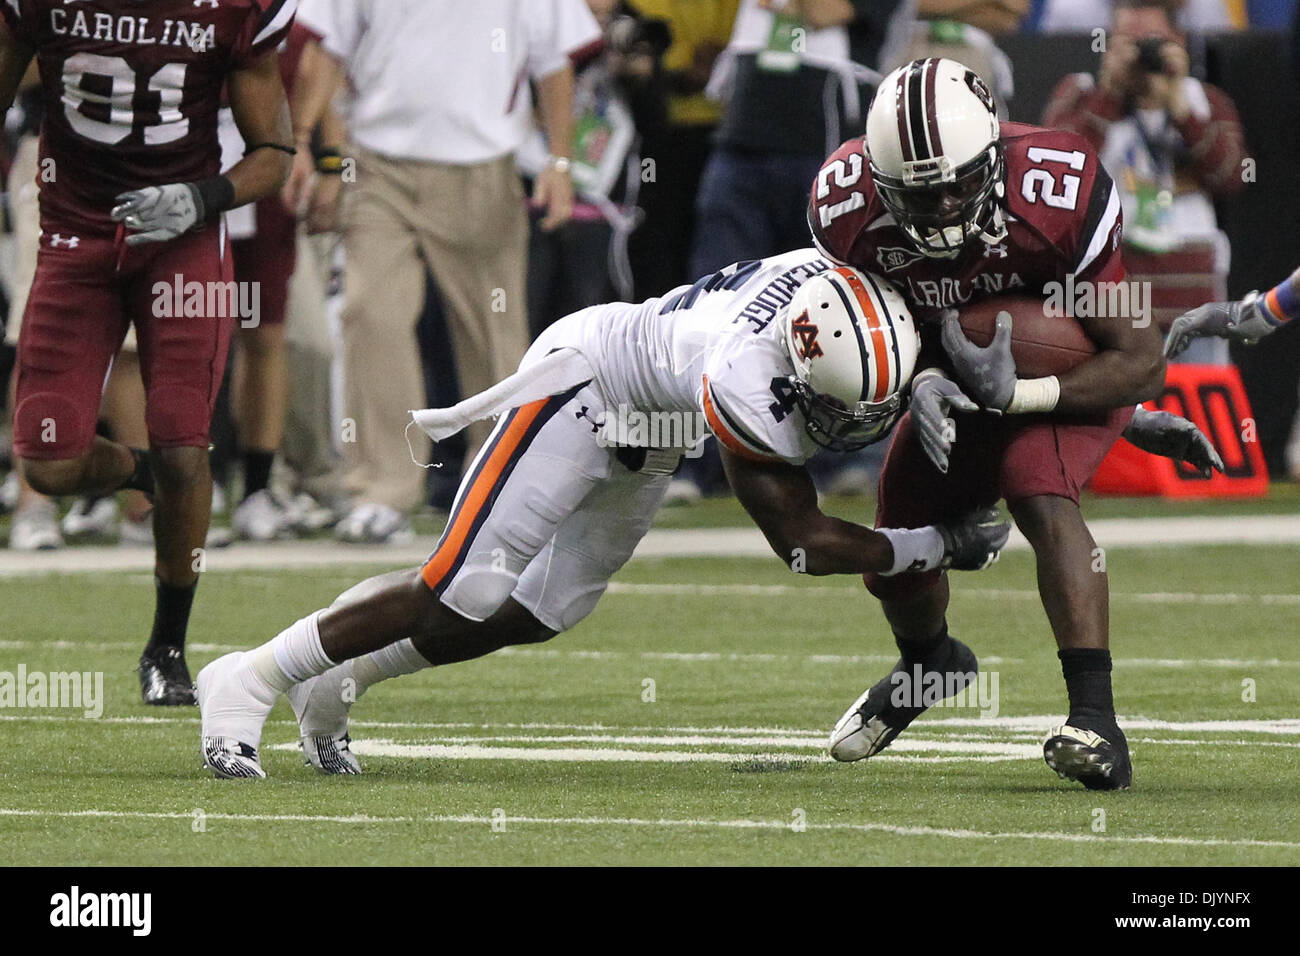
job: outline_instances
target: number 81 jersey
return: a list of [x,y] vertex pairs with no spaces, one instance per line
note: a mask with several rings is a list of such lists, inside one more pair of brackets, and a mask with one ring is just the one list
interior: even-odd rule
[[217,120],[227,77],[280,47],[294,19],[296,0],[26,0],[0,0],[0,12],[15,39],[36,51],[45,102],[39,181],[43,225],[75,225],[80,232],[113,233],[116,228],[109,215],[117,194],[144,186],[200,180],[218,175],[220,162]]
[[919,252],[880,201],[871,178],[863,138],[846,141],[823,165],[812,189],[808,221],[819,250],[842,263],[882,275],[898,286],[921,320],[937,311],[1003,293],[1042,294],[1045,283],[1064,282],[1070,273],[1076,281],[1117,282],[1125,277],[1120,252],[1122,217],[1118,192],[1090,144],[1077,134],[1016,123],[1001,123],[1000,136],[1006,178],[1003,205],[1007,234],[1000,243],[990,245],[976,239],[952,259],[926,257]]

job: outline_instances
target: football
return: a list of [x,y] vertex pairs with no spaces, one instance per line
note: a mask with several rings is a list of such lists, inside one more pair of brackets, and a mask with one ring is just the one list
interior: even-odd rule
[[1069,316],[1053,316],[1045,313],[1043,300],[1039,296],[1011,295],[986,299],[960,309],[959,316],[960,325],[969,340],[982,347],[988,345],[992,339],[997,313],[1007,311],[1013,319],[1011,343],[1017,371],[1021,377],[1036,377],[1063,374],[1096,352],[1096,347],[1077,320]]

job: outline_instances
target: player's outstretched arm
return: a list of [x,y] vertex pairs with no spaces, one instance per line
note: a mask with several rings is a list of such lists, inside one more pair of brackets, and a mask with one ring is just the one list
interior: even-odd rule
[[1178,356],[1195,338],[1211,336],[1252,344],[1286,323],[1300,317],[1300,268],[1287,279],[1265,294],[1253,291],[1240,301],[1207,303],[1180,316],[1174,320],[1166,340],[1165,353],[1168,358]]
[[33,49],[20,42],[10,29],[0,21],[0,112],[5,111],[11,106],[34,54]]
[[943,318],[942,340],[958,379],[970,395],[986,409],[1013,414],[1050,412],[1079,413],[1103,412],[1156,398],[1164,384],[1165,362],[1159,330],[1155,325],[1113,318],[1079,318],[1079,322],[1097,346],[1097,353],[1063,375],[1018,380],[1011,350],[1012,317],[1006,311],[998,314],[993,341],[986,347],[978,347],[963,335],[955,310]]
[[753,462],[720,448],[724,469],[734,492],[779,557],[794,570],[815,575],[874,572],[884,574],[947,568],[976,571],[995,561],[1011,529],[991,508],[945,526],[912,529],[872,529],[823,514],[818,507],[816,490],[806,468],[777,462]]

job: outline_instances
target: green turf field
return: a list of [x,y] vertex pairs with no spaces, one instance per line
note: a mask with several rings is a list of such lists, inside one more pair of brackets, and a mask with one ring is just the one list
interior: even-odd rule
[[[1025,552],[1009,553],[992,571],[958,579],[950,624],[998,677],[997,717],[969,708],[932,710],[880,758],[842,766],[825,757],[825,735],[847,705],[893,663],[892,647],[873,601],[853,579],[802,579],[773,560],[655,559],[629,564],[591,619],[552,642],[379,685],[354,707],[353,736],[367,774],[359,778],[321,778],[301,764],[288,704],[277,706],[262,742],[266,782],[217,782],[199,768],[197,713],[149,709],[139,704],[132,667],[152,612],[150,578],[133,572],[1,578],[0,671],[103,671],[104,716],[88,720],[75,710],[0,708],[0,835],[10,864],[1117,864],[1300,864],[1300,611],[1293,546],[1117,549],[1109,552],[1117,700],[1135,752],[1135,787],[1130,793],[1094,794],[1055,778],[1042,761],[1039,740],[1064,707],[1064,688]],[[203,582],[190,639],[192,665],[258,643],[378,568],[341,566],[305,571],[210,573]],[[742,523],[731,502],[664,513],[666,526]],[[1144,512],[1234,514],[1229,505],[1178,509],[1148,505]]]

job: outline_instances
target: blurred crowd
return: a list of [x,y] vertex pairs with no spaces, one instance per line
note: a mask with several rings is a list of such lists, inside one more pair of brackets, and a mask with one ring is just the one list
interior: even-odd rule
[[[257,321],[242,323],[214,433],[215,511],[231,515],[213,534],[262,541],[331,529],[346,542],[398,543],[411,539],[413,512],[446,508],[487,431],[482,427],[434,449],[408,422],[408,409],[450,404],[511,372],[534,336],[563,315],[600,302],[657,296],[728,264],[809,245],[806,211],[810,186],[825,156],[861,130],[879,76],[918,56],[959,59],[986,79],[1006,117],[1019,92],[1005,38],[1026,32],[1073,34],[1096,55],[1094,71],[1060,77],[1042,116],[1017,117],[1077,131],[1093,143],[1123,195],[1132,274],[1153,282],[1157,320],[1165,324],[1190,304],[1226,297],[1232,250],[1216,216],[1224,199],[1245,188],[1250,137],[1230,96],[1206,80],[1195,38],[1220,31],[1293,31],[1296,0],[475,0],[392,4],[367,0],[301,0],[297,25],[281,57],[299,154],[284,195],[229,214],[238,278],[261,289]],[[6,119],[7,228],[0,264],[8,315],[0,377],[7,378],[36,254],[39,98],[24,94]],[[10,548],[55,548],[68,538],[101,537],[150,544],[149,502],[138,493],[55,506],[10,474],[0,489],[0,509],[14,511]],[[144,445],[143,392],[130,339],[106,382],[101,427],[122,442]],[[823,491],[868,492],[880,461],[870,450],[816,474]],[[716,458],[690,459],[669,496],[676,503],[726,491]],[[1229,362],[1225,343],[1205,339],[1188,360]],[[232,122],[226,124],[225,150],[231,164],[244,152]]]

